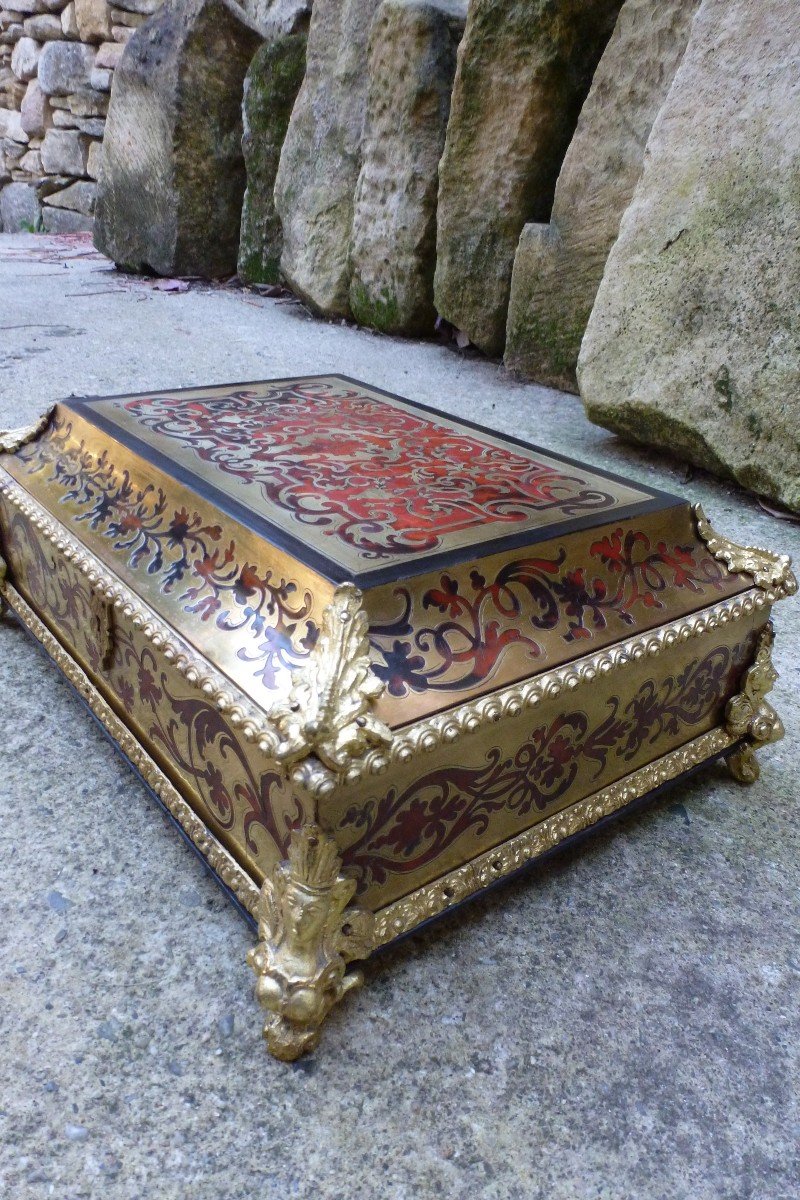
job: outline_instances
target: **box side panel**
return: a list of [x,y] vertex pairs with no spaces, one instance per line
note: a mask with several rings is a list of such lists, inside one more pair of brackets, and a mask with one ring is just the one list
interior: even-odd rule
[[752,659],[757,633],[766,620],[764,609],[687,640],[681,640],[654,659],[644,657],[579,688],[539,702],[508,721],[486,726],[453,746],[444,745],[400,768],[390,783],[364,782],[323,804],[324,823],[335,833],[346,867],[357,876],[360,899],[371,908],[379,908],[465,863],[485,851],[720,725],[726,702],[737,691],[742,672]]
[[572,533],[537,545],[368,591],[364,599],[369,615],[373,667],[387,688],[377,707],[381,718],[394,727],[565,663],[640,632],[649,630],[748,589],[750,578],[731,573],[709,553],[697,532],[689,504],[679,504],[626,521]]
[[306,662],[317,637],[322,611],[333,595],[333,585],[274,546],[77,415],[57,405],[50,427],[36,440],[0,460],[10,477],[205,657],[265,709],[285,697],[291,685],[291,671]]
[[189,804],[246,871],[259,883],[267,870],[285,857],[290,826],[295,822],[314,819],[279,771],[211,703],[159,654],[145,636],[114,611],[110,649],[103,644],[104,634],[99,625],[97,600],[86,577],[44,540],[25,515],[0,497],[0,526],[3,532],[2,549],[15,587],[84,671],[147,752],[166,773]]

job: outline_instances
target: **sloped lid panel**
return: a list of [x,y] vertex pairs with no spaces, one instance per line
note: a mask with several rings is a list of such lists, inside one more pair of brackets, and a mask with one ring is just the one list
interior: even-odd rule
[[367,591],[365,599],[369,617],[373,669],[387,686],[378,706],[381,718],[391,725],[447,708],[656,628],[745,590],[749,581],[731,573],[711,555],[697,534],[690,506],[685,502],[619,522],[582,530]]
[[265,710],[289,693],[292,670],[306,661],[317,638],[322,611],[333,594],[333,585],[146,460],[135,454],[64,405],[58,405],[47,430],[36,440],[0,460],[4,469],[76,538],[207,659]]

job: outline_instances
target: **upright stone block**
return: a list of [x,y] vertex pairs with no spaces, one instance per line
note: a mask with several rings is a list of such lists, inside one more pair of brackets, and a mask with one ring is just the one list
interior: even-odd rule
[[52,112],[47,98],[42,91],[36,79],[29,82],[23,99],[21,103],[20,118],[22,128],[29,137],[43,137],[52,120]]
[[232,0],[172,0],[137,30],[127,44],[116,74],[107,119],[94,229],[97,248],[125,267],[165,274],[217,277],[235,273],[245,175],[241,144],[242,131],[241,110],[244,75],[261,41],[260,34]]
[[435,301],[438,312],[462,331],[487,354],[499,354],[503,350],[513,259],[524,223],[549,219],[556,179],[596,67],[613,28],[622,0],[472,0],[459,56],[444,153],[440,166]]
[[352,228],[354,195],[361,164],[361,150],[367,90],[367,60],[369,29],[380,0],[315,0],[310,26],[305,77],[293,110],[281,156],[274,198],[283,233],[281,270],[288,283],[309,305],[325,315],[349,316],[349,251]]
[[274,191],[281,150],[292,111],[305,72],[306,40],[305,32],[274,37],[266,42],[257,53],[245,77],[243,112],[243,149],[247,174],[247,184],[242,212],[238,265],[238,274],[242,280],[252,283],[274,283],[278,281],[282,246],[281,224],[275,209]]
[[432,333],[436,315],[433,300],[433,276],[435,263],[438,166],[444,144],[458,46],[466,18],[466,0],[383,0],[374,20],[370,42],[368,99],[362,164],[355,195],[351,258],[350,306],[356,321],[391,333],[423,335]]
[[557,181],[550,223],[527,223],[522,232],[514,261],[508,319],[505,364],[511,371],[547,385],[577,391],[576,368],[581,341],[610,250],[617,236],[619,224],[641,173],[646,140],[685,50],[698,0],[626,0],[598,68]]
[[791,0],[702,0],[681,66],[650,135],[642,174],[612,250],[581,349],[578,377],[588,417],[625,437],[666,449],[800,511],[800,228],[797,215],[800,190],[800,73],[797,69],[800,8]]

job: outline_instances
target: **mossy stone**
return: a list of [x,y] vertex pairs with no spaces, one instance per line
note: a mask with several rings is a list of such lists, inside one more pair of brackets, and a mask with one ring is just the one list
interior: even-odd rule
[[242,212],[238,264],[238,274],[243,281],[250,283],[275,283],[279,281],[282,244],[281,222],[275,209],[274,189],[282,147],[295,101],[304,77],[307,35],[303,32],[276,37],[265,43],[254,57],[244,81],[243,120],[244,133],[242,142],[247,176],[247,183]]
[[600,56],[612,31],[622,0],[472,0],[459,53],[445,146],[439,172],[437,255],[434,288],[436,310],[487,354],[496,355],[503,351],[514,253],[524,224],[549,219],[557,175]]
[[99,250],[130,268],[166,275],[192,275],[213,278],[235,273],[245,175],[241,146],[242,130],[241,105],[244,74],[263,39],[239,7],[230,0],[170,0],[132,34],[116,70],[104,137],[103,170],[98,186],[94,238]]
[[383,0],[372,26],[369,55],[369,85],[361,169],[356,189],[350,260],[352,275],[349,294],[352,313],[357,322],[394,334],[429,335],[434,331],[433,277],[435,257],[438,166],[444,144],[458,44],[464,29],[467,5],[459,0]]
[[797,220],[800,191],[800,82],[795,66],[798,29],[796,5],[789,0],[704,0],[693,24],[687,50],[649,139],[644,169],[608,263],[581,349],[578,374],[588,417],[625,437],[666,449],[800,511],[800,239]]
[[625,0],[611,37],[602,56],[557,180],[550,222],[525,225],[514,258],[504,363],[514,374],[569,391],[577,391],[576,368],[580,346],[608,256],[642,170],[645,143],[684,52],[699,0]]

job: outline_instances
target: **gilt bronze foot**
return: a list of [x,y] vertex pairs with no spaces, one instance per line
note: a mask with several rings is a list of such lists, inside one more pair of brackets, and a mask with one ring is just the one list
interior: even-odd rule
[[728,702],[724,720],[728,732],[744,739],[727,758],[729,770],[734,779],[744,784],[753,784],[759,778],[760,770],[755,748],[780,740],[784,735],[784,727],[776,711],[765,699],[778,677],[771,658],[775,631],[769,621],[760,634],[753,663],[744,673],[740,692]]
[[373,914],[349,904],[356,883],[341,873],[341,861],[335,842],[316,825],[306,825],[292,832],[287,861],[282,862],[263,882],[257,908],[259,941],[248,953],[248,963],[257,974],[256,997],[267,1014],[263,1032],[270,1054],[283,1061],[293,1061],[318,1045],[322,1024],[333,1006],[364,980],[360,972],[345,974],[346,963],[369,955],[373,945]]

